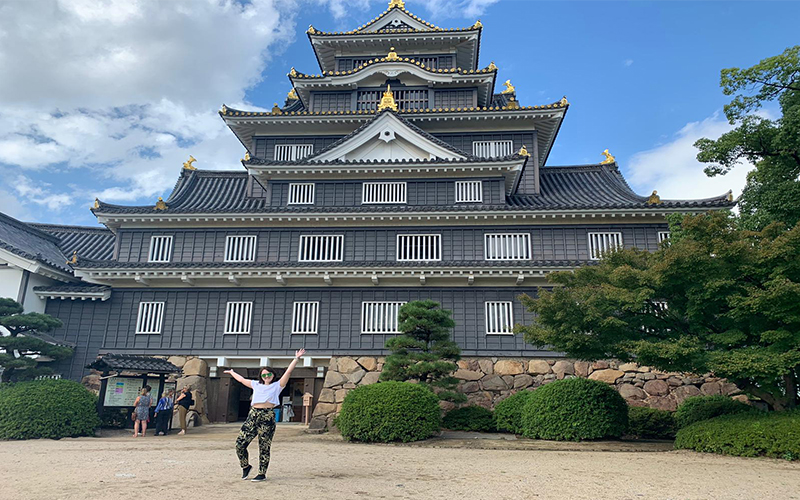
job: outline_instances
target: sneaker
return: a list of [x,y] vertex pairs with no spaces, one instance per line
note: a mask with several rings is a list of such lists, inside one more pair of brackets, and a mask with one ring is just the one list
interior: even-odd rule
[[248,478],[249,474],[252,469],[252,466],[250,465],[246,466],[248,467],[243,468],[242,477],[243,480],[246,480]]
[[256,482],[265,481],[266,479],[266,478],[265,474],[258,474],[258,475],[251,479],[251,481]]

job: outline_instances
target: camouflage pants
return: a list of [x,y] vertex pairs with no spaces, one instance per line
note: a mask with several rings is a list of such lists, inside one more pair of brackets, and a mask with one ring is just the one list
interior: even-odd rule
[[249,465],[249,458],[247,447],[256,436],[258,436],[259,446],[259,474],[266,474],[270,459],[270,450],[272,439],[276,430],[275,414],[272,409],[251,408],[247,418],[242,427],[236,442],[236,452],[240,462],[241,467],[244,468]]

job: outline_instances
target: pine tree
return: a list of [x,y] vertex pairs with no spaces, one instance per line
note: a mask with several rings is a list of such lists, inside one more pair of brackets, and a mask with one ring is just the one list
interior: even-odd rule
[[408,302],[400,308],[398,327],[402,335],[389,339],[386,343],[386,348],[391,350],[392,354],[387,356],[380,380],[389,381],[416,381],[427,386],[439,395],[440,399],[455,402],[462,402],[466,400],[465,396],[454,391],[458,381],[452,374],[458,367],[456,363],[460,358],[460,349],[455,342],[450,339],[450,330],[456,325],[451,317],[451,311],[441,309],[439,303],[430,300]]
[[0,298],[0,326],[6,329],[10,335],[6,336],[0,336],[0,364],[3,368],[2,377],[2,382],[30,380],[38,376],[53,373],[51,368],[40,366],[36,358],[40,356],[44,356],[54,361],[66,358],[74,354],[71,348],[52,344],[36,337],[36,333],[45,333],[62,326],[62,322],[58,319],[46,314],[36,313],[23,313],[23,307],[18,302],[7,298]]

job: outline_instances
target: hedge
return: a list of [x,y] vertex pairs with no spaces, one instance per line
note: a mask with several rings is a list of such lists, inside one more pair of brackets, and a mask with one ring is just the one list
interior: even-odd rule
[[629,421],[629,425],[627,435],[639,439],[674,439],[676,431],[676,426],[674,414],[669,411],[643,407],[630,406],[628,411]]
[[512,395],[503,400],[496,405],[494,411],[497,429],[501,431],[510,432],[516,434],[522,434],[522,419],[523,409],[529,398],[533,393],[533,391],[527,390],[523,390]]
[[359,387],[349,392],[345,398],[340,413],[335,419],[335,423],[345,439],[366,442],[389,442],[396,441],[409,442],[428,438],[440,430],[440,410],[438,397],[425,386],[413,383],[388,381]]
[[712,396],[695,396],[687,398],[678,406],[675,417],[678,428],[682,428],[697,422],[728,414],[732,414],[753,411],[754,408],[746,404],[721,395],[716,395]]
[[0,439],[24,439],[47,438],[59,439],[65,437],[92,436],[100,423],[96,410],[97,397],[77,382],[66,380],[55,380],[50,379],[10,384],[0,386]]
[[480,432],[492,432],[496,431],[496,427],[494,415],[491,410],[478,406],[467,406],[462,408],[454,409],[447,413],[443,420],[443,427],[453,430]]
[[550,383],[534,390],[523,409],[522,427],[524,437],[558,440],[586,440],[608,438],[620,438],[628,428],[628,406],[620,394],[607,384],[589,379],[571,378]]
[[800,410],[789,412],[773,412],[769,413],[758,411],[725,415],[695,423],[679,430],[676,437],[675,445],[676,449],[688,449],[697,451],[748,457],[762,456],[792,460],[800,460]]

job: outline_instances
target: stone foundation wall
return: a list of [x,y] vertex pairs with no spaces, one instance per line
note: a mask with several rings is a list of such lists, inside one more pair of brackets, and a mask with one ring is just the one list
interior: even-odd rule
[[[680,403],[689,396],[722,394],[731,396],[739,394],[738,388],[725,380],[708,375],[701,376],[678,373],[663,373],[632,363],[620,363],[614,360],[590,362],[562,359],[492,358],[464,358],[458,362],[459,369],[453,375],[460,380],[457,391],[466,394],[468,401],[465,405],[476,405],[492,409],[498,403],[510,395],[522,390],[534,389],[555,380],[574,377],[582,377],[600,381],[614,386],[631,406],[644,406],[666,410],[675,410]],[[333,357],[323,384],[323,389],[313,414],[310,426],[310,430],[333,429],[332,419],[337,415],[348,391],[357,387],[378,382],[385,358],[365,357]],[[451,402],[440,402],[444,411],[456,407]],[[736,399],[747,399],[742,394]]]

